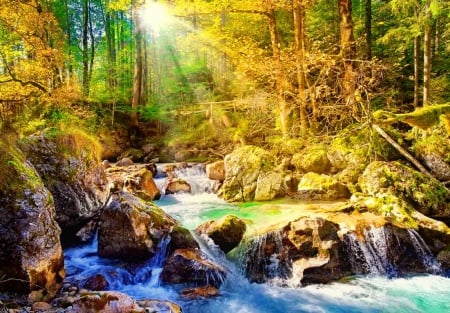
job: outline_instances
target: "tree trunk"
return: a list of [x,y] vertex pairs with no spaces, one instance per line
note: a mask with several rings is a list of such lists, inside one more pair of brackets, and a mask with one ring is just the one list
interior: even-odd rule
[[89,74],[89,51],[88,40],[89,10],[89,0],[83,0],[83,15],[82,38],[82,56],[83,68],[82,77],[83,95],[86,99],[89,95],[89,82],[88,78]]
[[143,100],[142,98],[143,92],[143,67],[144,63],[143,48],[143,33],[139,17],[136,13],[136,6],[135,8],[134,17],[135,25],[134,34],[135,46],[135,60],[134,69],[133,88],[132,103],[131,108],[132,110],[130,115],[131,125],[136,126],[138,125],[138,107],[142,104]]
[[341,54],[344,60],[344,64],[343,91],[343,96],[345,104],[353,110],[353,114],[357,112],[355,97],[355,92],[356,86],[355,82],[354,59],[356,55],[356,51],[353,33],[352,8],[352,4],[351,0],[338,0],[339,21],[340,29],[340,44]]
[[297,70],[298,92],[298,106],[300,122],[300,134],[302,135],[307,132],[308,124],[308,120],[306,110],[307,103],[306,101],[307,97],[305,85],[305,79],[306,81],[304,64],[305,62],[304,58],[305,46],[305,23],[306,17],[305,8],[301,0],[293,0],[293,16],[294,20],[295,42],[296,60]]
[[372,58],[372,0],[365,0],[365,26],[366,46],[366,56],[367,60],[371,60]]
[[425,106],[429,104],[430,96],[430,90],[431,68],[431,31],[432,29],[430,24],[429,26],[429,17],[427,20],[424,32],[424,62],[423,67],[424,65],[423,72],[424,70],[423,77],[423,105]]
[[280,44],[278,36],[276,18],[275,12],[275,8],[273,0],[265,0],[267,9],[267,15],[269,22],[269,30],[270,34],[274,67],[275,82],[277,93],[277,97],[280,113],[280,120],[282,133],[284,137],[289,137],[291,128],[291,109],[288,104],[285,100],[284,95],[284,79],[281,58]]
[[419,107],[419,101],[420,95],[419,97],[420,77],[420,44],[421,40],[420,36],[416,36],[414,40],[414,106],[415,108]]

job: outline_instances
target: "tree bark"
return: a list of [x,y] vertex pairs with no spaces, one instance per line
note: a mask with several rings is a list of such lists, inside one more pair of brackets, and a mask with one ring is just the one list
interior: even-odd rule
[[431,55],[431,29],[432,31],[431,25],[429,25],[429,16],[426,19],[426,25],[424,31],[424,57],[423,72],[424,70],[423,77],[423,105],[425,106],[429,104],[430,96],[430,90],[431,68],[431,62],[432,64]]
[[414,40],[414,106],[415,108],[419,107],[419,103],[420,95],[419,97],[420,77],[420,44],[421,40],[420,36],[416,36]]
[[88,80],[89,72],[89,52],[88,40],[89,10],[89,0],[83,0],[83,9],[82,14],[83,14],[82,37],[82,60],[83,64],[82,79],[83,95],[86,99],[89,95],[89,78]]
[[352,0],[338,0],[340,39],[340,44],[341,54],[344,60],[344,64],[343,91],[344,103],[351,108],[355,114],[357,110],[355,98],[355,91],[356,87],[355,80],[354,61],[356,54],[356,50],[353,32],[352,9]]
[[297,98],[300,123],[300,134],[305,134],[307,130],[308,126],[308,120],[306,110],[307,103],[306,100],[307,98],[305,84],[306,86],[305,67],[304,68],[305,60],[304,56],[305,52],[305,24],[306,16],[305,7],[302,2],[302,0],[293,0],[293,15],[294,21],[295,43],[296,59],[297,71],[298,93],[298,100]]
[[142,97],[143,93],[143,69],[144,64],[143,47],[143,32],[139,16],[137,14],[137,8],[135,5],[134,10],[135,10],[134,19],[135,25],[134,29],[135,35],[134,34],[135,46],[135,60],[134,69],[133,88],[132,103],[131,108],[132,110],[130,116],[131,125],[136,126],[139,124],[138,117],[138,107],[144,102]]
[[275,10],[275,6],[273,0],[265,0],[267,10],[267,14],[264,14],[268,17],[269,23],[269,29],[271,41],[272,51],[272,55],[274,66],[274,70],[275,82],[277,93],[277,97],[280,113],[280,120],[282,133],[284,137],[289,137],[291,128],[291,108],[285,100],[284,95],[284,80],[282,64],[281,59],[280,42],[278,36],[276,19]]
[[365,0],[365,25],[366,45],[366,59],[371,61],[372,57],[372,0]]

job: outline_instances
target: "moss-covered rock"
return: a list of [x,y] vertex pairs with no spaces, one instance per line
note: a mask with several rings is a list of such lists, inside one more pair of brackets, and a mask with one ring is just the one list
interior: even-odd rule
[[449,190],[441,183],[437,180],[423,174],[397,162],[389,162],[375,161],[369,165],[359,179],[358,184],[363,193],[373,196],[386,193],[397,197],[409,203],[420,212],[428,216],[436,218],[450,218],[450,208],[448,204],[449,195]]
[[447,135],[447,132],[442,124],[418,137],[412,148],[415,155],[429,170],[433,176],[442,181],[446,181],[450,180],[450,140]]
[[294,196],[295,198],[305,200],[334,200],[346,198],[350,198],[350,193],[348,189],[345,185],[341,183],[334,177],[323,174],[321,175],[313,172],[309,172],[304,175],[299,182],[297,191]]
[[[364,128],[349,128],[339,133],[329,146],[327,155],[330,162],[335,171],[339,171],[338,176],[340,181],[350,186],[357,183],[359,177],[363,172],[366,166],[373,160],[394,160],[398,159],[399,155],[395,149],[376,133],[373,133],[369,126]],[[401,141],[401,136],[392,130],[386,130],[391,136]]]
[[52,195],[45,187],[34,167],[17,148],[0,140],[0,269],[0,292],[14,292],[28,295],[31,301],[45,301],[51,299],[57,292],[65,275],[63,253],[60,241],[61,230],[55,220],[55,209]]
[[164,236],[169,234],[172,228],[178,225],[177,221],[166,214],[158,207],[152,203],[145,201],[125,192],[120,192],[115,194],[113,199],[107,207],[102,212],[100,219],[98,234],[98,253],[100,256],[118,258],[128,260],[146,259],[154,255],[158,243]]
[[106,200],[107,192],[107,181],[100,159],[101,149],[96,140],[79,130],[74,129],[60,130],[52,128],[26,138],[21,141],[20,147],[39,174],[48,190],[52,193],[55,202],[56,212],[56,219],[62,230],[62,240],[69,243],[77,242],[76,232],[89,221],[103,205]]
[[213,240],[215,244],[219,246],[223,252],[227,253],[238,245],[242,239],[246,230],[246,225],[244,221],[237,217],[233,215],[228,215],[216,221],[209,221],[197,227],[196,232],[200,234],[205,234]]
[[326,173],[331,169],[331,164],[328,158],[327,153],[327,149],[323,146],[313,146],[306,148],[300,152],[293,155],[291,163],[298,171],[307,172],[314,172],[320,174]]
[[271,172],[276,166],[276,158],[263,149],[255,146],[243,146],[236,149],[224,158],[226,175],[225,180],[218,194],[226,200],[229,201],[249,201],[254,200],[258,177],[263,173]]

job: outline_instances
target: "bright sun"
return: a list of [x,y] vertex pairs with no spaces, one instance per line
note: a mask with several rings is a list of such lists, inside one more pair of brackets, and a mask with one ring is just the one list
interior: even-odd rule
[[140,11],[139,15],[141,19],[143,25],[147,28],[156,32],[159,32],[161,28],[168,25],[170,21],[170,16],[168,13],[167,8],[160,4],[155,2],[151,2],[150,4],[146,5]]

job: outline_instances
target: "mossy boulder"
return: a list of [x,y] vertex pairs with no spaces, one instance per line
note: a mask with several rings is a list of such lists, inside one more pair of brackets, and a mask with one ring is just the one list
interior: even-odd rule
[[82,227],[94,216],[103,205],[106,200],[107,192],[107,180],[100,159],[101,148],[96,140],[79,130],[70,130],[48,129],[40,133],[30,136],[21,141],[20,146],[29,161],[33,164],[47,189],[53,194],[56,210],[56,219],[62,230],[62,240],[67,243],[76,243],[78,239],[75,234]]
[[[332,141],[328,149],[327,156],[334,170],[338,172],[339,181],[348,184],[346,185],[356,184],[360,175],[362,174],[366,166],[373,160],[395,160],[399,158],[398,152],[382,138],[376,133],[373,133],[369,127],[361,128],[361,124],[356,126],[346,129],[337,135]],[[387,132],[396,139],[401,140],[401,136],[390,129]]]
[[227,253],[237,246],[239,244],[243,237],[247,227],[244,221],[237,217],[233,215],[228,215],[216,221],[209,221],[197,227],[196,232],[200,234],[205,234],[213,240],[215,244],[219,246],[224,253]]
[[103,209],[100,218],[98,234],[98,254],[103,257],[119,258],[126,260],[133,260],[146,259],[154,255],[159,241],[170,233],[172,228],[178,225],[177,221],[166,214],[158,207],[151,202],[147,202],[126,192],[119,192],[113,195],[113,198],[109,205]]
[[31,301],[46,301],[51,299],[57,292],[65,275],[63,253],[60,241],[61,230],[55,220],[55,209],[52,195],[45,187],[34,167],[16,147],[8,145],[0,141],[0,276],[0,292],[13,292],[28,295]]
[[236,149],[231,153],[225,156],[224,160],[226,177],[223,184],[218,193],[221,197],[228,201],[252,201],[255,197],[255,192],[257,188],[257,183],[259,176],[274,170],[276,165],[276,161],[275,157],[263,149],[255,146],[246,145]]
[[434,127],[429,134],[424,134],[417,139],[412,148],[415,155],[429,170],[433,176],[442,181],[450,181],[450,141],[448,137],[447,132],[442,124],[441,125]]
[[298,171],[307,172],[314,172],[320,174],[326,173],[331,169],[331,164],[328,158],[327,153],[327,149],[323,146],[313,146],[306,148],[300,152],[293,155],[291,163]]
[[410,203],[414,208],[425,215],[435,218],[442,219],[448,219],[450,216],[450,209],[448,202],[450,194],[448,189],[440,182],[436,179],[425,175],[398,162],[390,162],[376,161],[369,164],[359,179],[358,184],[363,193],[372,196],[376,196],[380,194],[390,194]]
[[349,190],[346,185],[340,182],[334,177],[323,174],[319,174],[311,172],[304,175],[299,182],[297,192],[292,196],[298,199],[307,200],[336,200],[340,199],[349,198],[350,194]]
[[226,277],[226,271],[220,266],[209,259],[207,255],[198,249],[177,249],[166,259],[161,276],[163,281],[163,282],[175,284],[186,283],[193,283],[197,285],[212,285],[218,288],[224,281]]
[[271,200],[278,197],[284,196],[286,192],[284,186],[284,178],[283,173],[277,170],[269,172],[263,172],[259,175],[256,183],[256,187],[254,199],[256,201],[264,201]]

